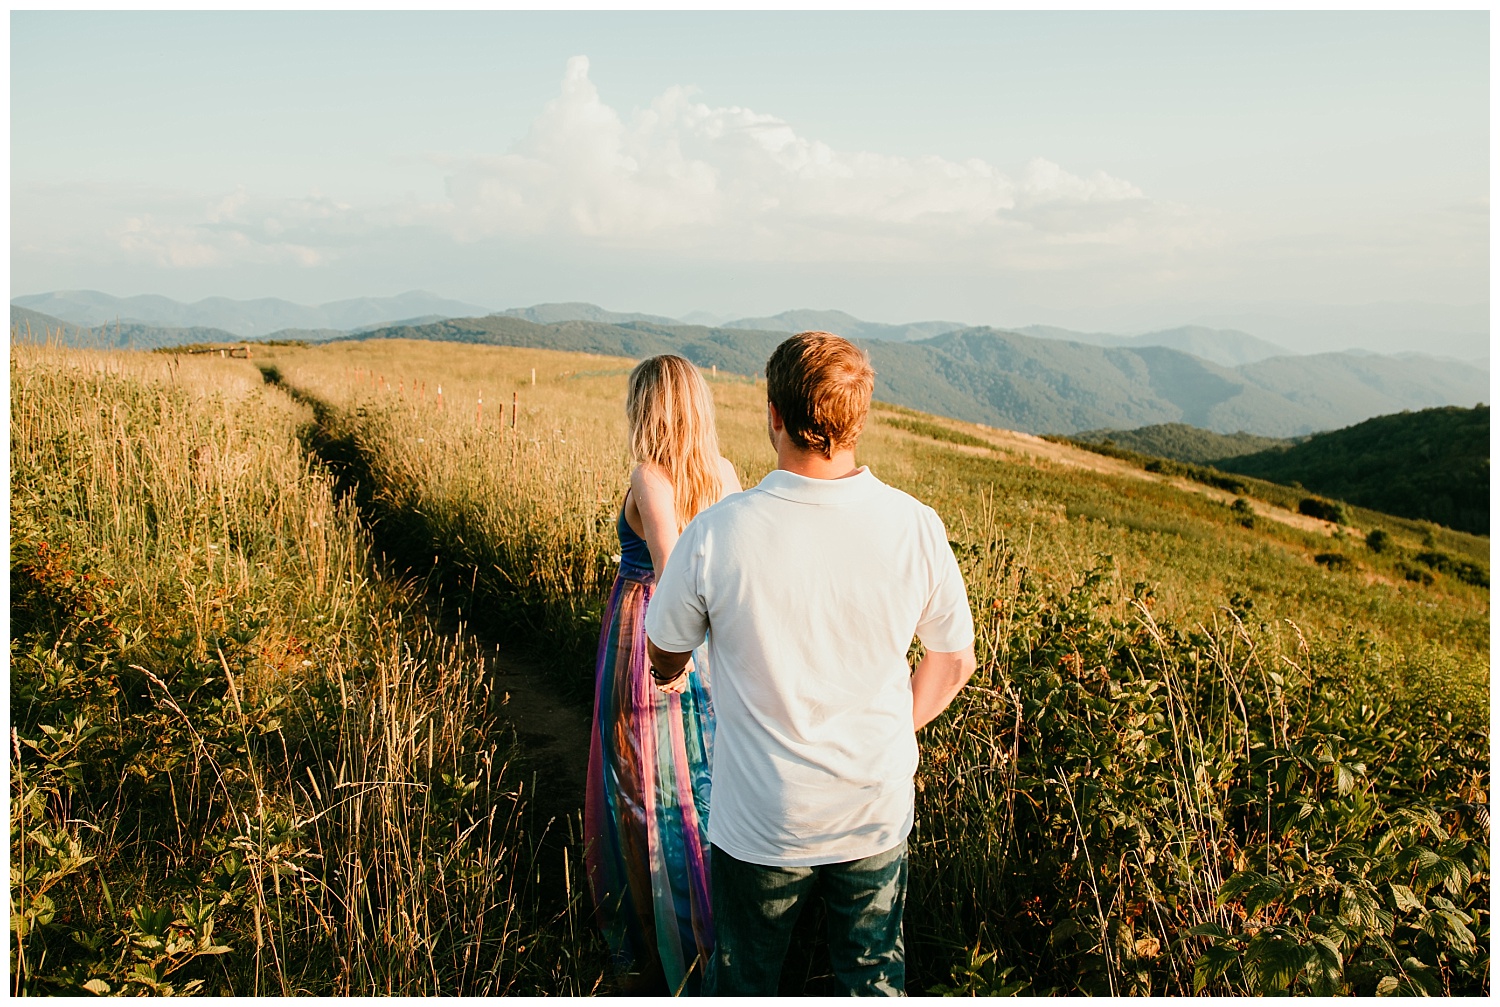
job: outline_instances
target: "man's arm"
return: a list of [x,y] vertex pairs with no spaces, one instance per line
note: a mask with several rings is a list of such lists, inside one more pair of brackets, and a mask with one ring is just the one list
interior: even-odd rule
[[926,651],[912,675],[913,713],[914,729],[919,730],[944,711],[976,670],[977,664],[973,644],[963,650],[951,652]]
[[[695,586],[703,522],[689,523],[662,568],[657,571],[656,586],[646,613],[647,656],[657,686],[668,692],[683,692],[689,683],[686,673],[690,662],[692,649],[702,642],[708,628],[705,605]],[[652,637],[668,640],[677,646],[688,645],[684,652],[670,651],[659,646]]]
[[687,683],[682,679],[692,652],[681,653],[664,651],[647,637],[647,653],[653,676],[659,686],[674,686],[663,691],[681,692]]

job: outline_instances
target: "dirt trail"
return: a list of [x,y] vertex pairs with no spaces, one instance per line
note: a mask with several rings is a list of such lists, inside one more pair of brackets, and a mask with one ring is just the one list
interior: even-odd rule
[[539,808],[561,821],[582,811],[590,743],[590,712],[560,697],[555,677],[524,656],[499,651],[494,666],[495,687],[503,691],[505,718],[513,727],[526,760],[526,769],[536,772],[538,784],[533,796]]
[[568,819],[577,819],[583,806],[589,747],[590,710],[567,698],[552,674],[517,651],[512,642],[486,631],[482,614],[470,610],[471,602],[461,590],[449,598],[441,580],[434,582],[432,572],[420,570],[415,562],[402,562],[415,558],[409,543],[390,539],[369,498],[370,475],[368,462],[352,439],[331,437],[326,426],[331,407],[307,393],[285,384],[275,367],[262,367],[263,379],[314,411],[314,427],[303,448],[330,472],[339,493],[351,495],[375,541],[375,552],[396,575],[409,577],[424,595],[432,625],[452,635],[472,635],[489,653],[494,683],[503,698],[503,716],[514,730],[522,752],[527,779],[534,772],[536,782],[530,801],[544,821],[557,820],[548,834],[554,843],[569,834]]

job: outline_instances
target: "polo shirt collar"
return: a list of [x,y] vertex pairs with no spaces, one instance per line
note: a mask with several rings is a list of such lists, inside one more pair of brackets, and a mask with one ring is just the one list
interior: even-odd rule
[[818,505],[839,505],[854,502],[861,499],[880,483],[866,466],[862,466],[852,475],[838,479],[816,479],[775,468],[762,479],[756,488],[770,494],[794,502]]

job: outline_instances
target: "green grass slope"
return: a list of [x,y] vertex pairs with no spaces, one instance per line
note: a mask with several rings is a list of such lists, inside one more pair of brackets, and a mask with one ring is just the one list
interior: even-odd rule
[[1344,429],[1318,434],[1299,444],[1215,461],[1216,467],[1283,483],[1298,482],[1310,490],[1384,512],[1426,520],[1476,534],[1489,534],[1490,469],[1489,406],[1470,408],[1444,407],[1378,417]]

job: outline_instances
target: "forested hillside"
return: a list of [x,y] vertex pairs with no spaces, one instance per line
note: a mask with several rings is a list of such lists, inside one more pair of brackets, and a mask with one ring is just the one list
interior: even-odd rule
[[1138,453],[1198,464],[1208,464],[1217,460],[1290,446],[1293,441],[1245,433],[1223,434],[1181,423],[1151,425],[1131,430],[1102,429],[1079,432],[1071,435],[1071,440],[1114,446]]
[[1489,406],[1444,407],[1377,417],[1344,429],[1318,434],[1295,446],[1214,461],[1218,468],[1284,483],[1296,482],[1315,492],[1388,513],[1427,520],[1475,534],[1489,533]]

